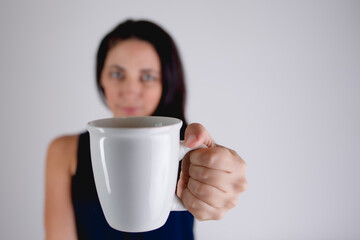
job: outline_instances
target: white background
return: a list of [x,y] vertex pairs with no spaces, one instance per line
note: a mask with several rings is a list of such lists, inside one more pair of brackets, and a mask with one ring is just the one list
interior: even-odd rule
[[360,1],[137,1],[40,1],[18,1],[2,0],[0,4],[0,189],[0,239],[43,239],[44,167],[47,144],[56,136],[83,131],[88,120],[112,116],[97,97],[94,78],[95,54],[100,38],[125,18],[145,18],[155,21],[169,31],[178,44],[184,61],[188,87],[187,116],[189,122],[201,122],[217,142],[236,150],[248,164],[247,176],[249,183],[249,190],[240,196],[238,205],[220,221],[196,222],[196,239],[360,239],[360,96]]

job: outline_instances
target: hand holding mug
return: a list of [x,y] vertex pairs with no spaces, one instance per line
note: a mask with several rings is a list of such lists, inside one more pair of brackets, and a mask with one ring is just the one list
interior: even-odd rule
[[[226,211],[235,206],[239,194],[246,189],[245,168],[245,163],[234,151],[221,146],[214,143],[207,131],[199,124],[190,124],[185,133],[185,144],[179,141],[179,133],[182,121],[178,119],[165,117],[130,117],[128,118],[113,118],[96,120],[89,123],[90,141],[92,164],[96,186],[100,202],[107,221],[114,228],[122,231],[131,232],[149,231],[163,226],[171,210],[189,210],[198,220],[220,219]],[[177,195],[182,199],[185,208],[175,195],[178,167],[180,159],[183,159],[181,175],[177,188]]]
[[236,206],[240,193],[247,189],[247,182],[245,177],[246,165],[240,156],[234,151],[219,145],[215,144],[209,134],[203,126],[199,124],[190,124],[187,128],[185,134],[185,143],[187,147],[194,148],[201,146],[203,144],[209,147],[194,150],[186,154],[182,162],[182,169],[178,183],[177,190],[177,194],[181,199],[186,208],[199,220],[214,220],[221,219],[228,210]]

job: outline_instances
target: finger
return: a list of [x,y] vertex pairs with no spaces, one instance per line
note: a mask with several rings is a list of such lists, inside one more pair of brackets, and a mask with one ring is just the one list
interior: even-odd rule
[[207,131],[202,125],[197,123],[189,124],[185,131],[185,145],[188,147],[195,148],[200,146],[203,144],[207,146],[209,148],[215,146],[215,144],[210,135]]
[[189,155],[190,162],[192,165],[196,165],[209,168],[223,171],[231,173],[231,172],[238,171],[237,167],[239,167],[237,162],[232,155],[232,154],[227,148],[221,147],[214,147],[212,148],[207,148],[209,149],[204,148],[191,151]]
[[222,218],[225,214],[226,210],[213,207],[206,203],[200,200],[194,195],[191,192],[188,188],[186,188],[183,193],[182,201],[186,208],[192,213],[195,218],[201,221],[208,220],[218,220]]
[[181,176],[177,184],[177,186],[176,193],[179,198],[182,198],[182,195],[184,190],[187,186],[189,178],[190,177],[185,177]]
[[202,201],[215,208],[224,208],[229,209],[235,206],[237,201],[235,197],[234,198],[232,194],[229,194],[218,189],[214,187],[200,182],[191,178],[190,177],[188,184],[188,188],[191,193],[198,199]]
[[230,192],[234,189],[231,183],[235,181],[234,175],[228,172],[212,169],[209,168],[196,165],[191,165],[189,168],[189,177],[190,177],[200,182],[207,184],[220,190],[224,192]]

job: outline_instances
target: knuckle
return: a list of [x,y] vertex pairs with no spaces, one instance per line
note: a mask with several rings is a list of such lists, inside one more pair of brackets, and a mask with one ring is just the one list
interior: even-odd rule
[[219,157],[218,153],[214,150],[209,150],[205,155],[204,153],[204,158],[206,158],[207,164],[208,167],[210,168],[214,168],[214,169],[218,167],[219,165]]
[[200,201],[195,198],[193,198],[190,203],[188,203],[187,209],[191,212],[196,219],[200,221],[204,221],[209,219],[207,214],[208,213],[201,209],[201,206]]
[[228,151],[233,155],[237,156],[238,155],[236,151],[232,149],[228,148]]
[[200,181],[205,182],[209,179],[209,172],[203,167],[195,166],[191,166],[189,170],[190,175],[191,177]]
[[225,214],[225,210],[217,210],[213,215],[213,219],[215,220],[219,220],[223,218]]
[[243,192],[247,190],[248,188],[248,183],[244,177],[242,180],[237,182],[234,187],[235,191],[239,192]]
[[232,156],[231,151],[230,149],[223,147],[216,147],[218,148],[214,149],[217,153],[217,154],[226,157],[224,158],[228,158]]
[[229,199],[229,200],[226,205],[226,208],[229,209],[233,208],[237,205],[238,201],[238,199],[236,198],[233,198]]
[[191,178],[189,182],[189,188],[190,190],[195,196],[200,197],[200,198],[205,196],[206,194],[206,190],[205,186],[196,180],[195,180]]
[[191,202],[189,207],[191,211],[197,211],[198,209],[198,203],[197,205],[195,201],[193,201]]
[[229,153],[230,153],[232,158],[235,159],[235,160],[239,165],[242,170],[243,168],[243,171],[246,171],[247,167],[247,165],[245,161],[241,158],[235,150],[231,149],[227,149]]
[[241,181],[238,181],[232,184],[232,190],[235,194],[236,193],[242,192],[246,190],[246,184]]
[[204,168],[200,168],[198,175],[199,180],[202,181],[206,182],[209,178],[209,174],[207,170]]
[[200,197],[200,198],[204,198],[208,196],[209,195],[206,188],[203,184],[198,184],[196,192],[196,195]]
[[193,197],[189,191],[184,191],[184,198],[183,200],[184,204],[190,212],[196,212],[198,210],[199,206],[197,200],[196,202],[196,198]]
[[229,162],[232,158],[233,160],[233,156],[230,152],[229,149],[222,147],[215,147],[210,149],[204,154],[204,158],[205,156],[207,162],[207,166],[210,168],[217,169],[221,169],[225,167],[225,166],[231,162]]
[[195,214],[196,219],[200,221],[203,221],[208,220],[208,219],[203,212],[202,212]]

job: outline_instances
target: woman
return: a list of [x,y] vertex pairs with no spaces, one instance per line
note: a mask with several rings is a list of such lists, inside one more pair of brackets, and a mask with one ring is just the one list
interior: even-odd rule
[[149,232],[141,233],[125,233],[112,229],[107,223],[103,215],[94,184],[89,148],[89,136],[87,132],[78,135],[64,136],[57,138],[50,144],[47,155],[46,178],[45,224],[46,239],[193,239],[193,216],[200,220],[219,219],[230,209],[235,206],[240,193],[246,189],[247,183],[245,177],[245,163],[234,151],[215,144],[203,126],[199,124],[191,124],[187,126],[184,115],[185,89],[183,70],[177,49],[172,39],[162,28],[148,21],[133,21],[129,20],[119,25],[103,39],[99,47],[97,58],[97,85],[101,96],[115,117],[156,115],[175,117],[183,120],[185,124],[181,131],[181,138],[185,138],[186,146],[195,147],[205,144],[208,148],[195,150],[186,155],[182,162],[182,168],[178,183],[177,194],[190,212],[171,212],[169,218],[163,227]]

